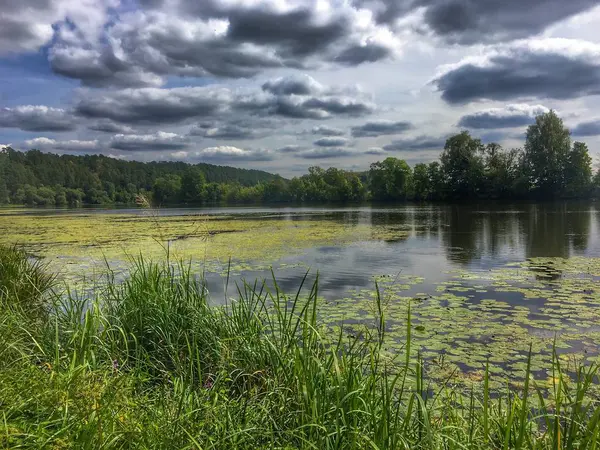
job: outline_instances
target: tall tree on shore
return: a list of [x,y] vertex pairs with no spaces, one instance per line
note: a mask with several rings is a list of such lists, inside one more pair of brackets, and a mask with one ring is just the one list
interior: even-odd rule
[[466,198],[475,196],[481,188],[484,174],[484,164],[482,156],[484,151],[484,147],[480,140],[472,137],[466,130],[460,133],[447,139],[445,146],[440,158],[442,171],[445,177],[448,191],[450,195],[459,198]]
[[563,122],[553,110],[537,116],[534,124],[530,126],[527,131],[525,146],[525,168],[531,188],[543,197],[555,197],[561,195],[566,189],[566,172],[571,146],[570,131],[564,126]]
[[566,188],[566,194],[570,196],[576,196],[583,195],[589,192],[592,182],[592,159],[589,153],[587,145],[581,142],[575,142],[572,149],[569,153],[565,170]]

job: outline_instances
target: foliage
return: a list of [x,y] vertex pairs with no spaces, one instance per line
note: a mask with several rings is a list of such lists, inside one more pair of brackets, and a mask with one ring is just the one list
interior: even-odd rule
[[571,143],[569,131],[553,110],[538,116],[535,123],[528,128],[524,149],[504,149],[497,143],[484,144],[465,131],[448,138],[438,161],[416,164],[413,170],[404,160],[392,157],[371,164],[369,172],[357,173],[336,168],[309,167],[307,174],[288,180],[265,172],[202,164],[192,165],[179,162],[147,163],[121,161],[101,156],[58,156],[32,150],[23,154],[7,148],[0,153],[0,204],[10,203],[38,206],[80,206],[84,204],[97,205],[119,203],[133,204],[138,194],[148,194],[157,205],[190,204],[194,205],[228,203],[234,204],[283,203],[289,202],[330,203],[360,202],[369,199],[375,201],[501,199],[585,197],[598,194],[600,175],[592,176],[591,158],[587,146],[580,142]]
[[525,357],[522,387],[491,389],[493,375],[488,369],[469,392],[447,384],[433,391],[423,359],[410,357],[413,343],[410,313],[405,324],[407,332],[403,350],[394,356],[385,353],[382,344],[386,335],[386,307],[381,295],[375,298],[373,324],[352,337],[342,329],[325,326],[317,316],[318,294],[317,282],[304,295],[302,287],[291,297],[260,282],[239,285],[235,301],[226,297],[225,306],[210,306],[202,279],[193,276],[186,265],[152,264],[138,258],[126,282],[119,285],[109,273],[106,286],[84,299],[68,293],[56,296],[49,317],[24,333],[27,316],[0,305],[0,337],[10,346],[0,347],[0,403],[2,414],[0,445],[4,448],[135,448],[139,449],[188,448],[241,449],[269,448],[344,449],[518,449],[597,448],[600,437],[596,366],[580,367],[569,375],[555,356],[551,383],[539,383],[534,376],[530,358]]
[[554,111],[537,116],[535,124],[528,127],[525,145],[525,167],[532,189],[545,196],[555,196],[563,192],[566,186],[566,170],[571,144],[569,131]]

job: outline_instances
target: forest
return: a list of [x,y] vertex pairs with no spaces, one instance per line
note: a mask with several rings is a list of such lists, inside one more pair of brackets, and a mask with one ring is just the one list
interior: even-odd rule
[[371,201],[393,202],[408,201],[443,201],[489,199],[534,199],[581,198],[597,196],[600,190],[600,168],[594,175],[592,158],[585,142],[571,142],[570,131],[554,111],[539,115],[527,131],[523,148],[504,149],[497,143],[484,144],[465,131],[448,138],[438,161],[417,164],[412,168],[403,160],[393,157],[371,164],[367,172],[352,172],[334,168],[310,167],[307,174],[289,180],[267,172],[204,164],[193,165],[180,162],[155,162],[147,163],[119,160],[99,155],[74,156],[43,153],[37,150],[22,153],[7,147],[0,154],[0,204],[39,206],[70,206],[116,204],[133,204],[140,195],[151,200],[155,206],[183,204],[333,203]]

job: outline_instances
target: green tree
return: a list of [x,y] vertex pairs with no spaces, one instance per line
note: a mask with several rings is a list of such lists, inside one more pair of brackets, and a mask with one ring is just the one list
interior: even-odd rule
[[571,146],[570,131],[564,126],[563,122],[553,110],[536,117],[535,124],[528,127],[525,145],[525,168],[530,184],[537,194],[546,197],[555,197],[564,193],[566,186],[566,171]]
[[176,203],[180,198],[182,186],[182,179],[178,175],[168,174],[163,177],[160,177],[155,180],[152,190],[152,194],[154,201],[160,204]]
[[520,151],[517,149],[512,149],[508,151],[503,150],[499,144],[491,143],[485,147],[484,165],[485,169],[484,186],[483,190],[485,195],[492,198],[506,198],[512,196],[516,188],[516,182],[520,172]]
[[415,198],[419,200],[425,200],[429,199],[431,191],[431,185],[429,177],[428,168],[427,164],[419,163],[414,166],[413,172],[413,190]]
[[445,195],[445,184],[444,177],[440,163],[437,161],[432,161],[427,167],[427,172],[429,181],[430,189],[430,199],[438,200],[443,198]]
[[4,149],[0,149],[0,205],[5,204],[9,202],[9,193],[8,188],[6,182],[6,174],[8,170],[8,152]]
[[448,190],[450,195],[454,197],[461,198],[472,197],[478,194],[482,184],[484,173],[484,164],[482,156],[484,152],[484,147],[479,139],[474,139],[468,132],[464,131],[447,139],[445,146],[440,158],[442,171],[446,180]]
[[412,170],[405,161],[391,157],[387,157],[384,161],[371,164],[369,174],[369,178],[371,189],[372,200],[403,200],[407,198],[411,189],[412,179]]
[[569,153],[565,170],[566,194],[570,196],[580,196],[589,193],[592,183],[592,159],[589,154],[588,148],[586,144],[581,142],[575,142],[572,149]]
[[[183,202],[196,203],[201,203],[204,199],[206,180],[202,171],[196,167],[189,167],[182,176],[181,183],[181,188],[180,195]],[[212,194],[208,197],[214,197]]]

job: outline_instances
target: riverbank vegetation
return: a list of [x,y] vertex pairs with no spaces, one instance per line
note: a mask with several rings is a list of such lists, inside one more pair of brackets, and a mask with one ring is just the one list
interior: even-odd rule
[[411,168],[405,161],[393,157],[371,164],[369,172],[350,172],[332,167],[326,170],[319,167],[311,167],[306,175],[288,180],[265,172],[204,164],[127,162],[101,156],[50,155],[33,150],[22,154],[9,148],[0,153],[0,204],[23,204],[35,206],[79,206],[85,204],[133,204],[139,195],[151,197],[156,205],[188,204],[193,205],[212,204],[309,203],[424,200],[445,201],[472,199],[529,199],[583,198],[597,195],[600,190],[600,169],[594,176],[591,158],[586,144],[578,142],[571,143],[570,132],[553,111],[538,116],[527,132],[524,148],[506,150],[496,143],[484,144],[466,131],[448,138],[439,160],[428,164],[420,163]]
[[105,282],[99,284],[85,297],[61,287],[45,266],[15,248],[0,247],[0,386],[0,448],[140,448],[238,449],[249,448],[376,449],[596,449],[600,439],[597,367],[592,365],[566,369],[557,357],[553,358],[550,381],[539,382],[529,362],[523,366],[521,382],[492,390],[492,378],[502,376],[485,371],[483,377],[468,386],[457,386],[429,378],[428,366],[415,352],[410,314],[405,319],[406,337],[400,350],[391,356],[381,348],[387,331],[385,305],[381,295],[374,299],[372,321],[351,336],[334,324],[323,323],[318,313],[318,284],[288,296],[259,282],[225,287],[236,295],[225,296],[221,307],[212,302],[201,279],[195,276],[186,264],[150,263],[140,258],[134,261],[129,276],[120,284],[108,273]]

